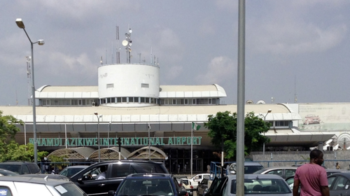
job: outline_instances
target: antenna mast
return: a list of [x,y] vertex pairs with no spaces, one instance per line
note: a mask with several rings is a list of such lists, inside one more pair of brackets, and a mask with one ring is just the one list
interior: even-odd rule
[[[117,50],[116,53],[116,64],[120,64],[120,48],[115,49]],[[116,26],[116,34],[117,46],[118,48],[119,42],[119,26]]]
[[26,61],[27,65],[27,75],[28,81],[27,79],[28,87],[28,105],[32,105],[31,90],[30,83],[29,83],[31,79],[31,66],[30,62],[31,60],[31,56],[26,56],[27,62]]
[[296,86],[296,77],[295,75],[294,88],[294,102],[297,103],[297,99]]
[[129,63],[130,65],[131,59],[131,52],[132,40],[130,38],[132,31],[130,27],[128,33],[125,33],[126,39],[122,41],[122,45],[125,46],[126,51],[127,63]]

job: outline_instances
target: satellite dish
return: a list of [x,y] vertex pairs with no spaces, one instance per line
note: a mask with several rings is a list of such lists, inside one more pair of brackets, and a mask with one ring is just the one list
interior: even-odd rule
[[127,46],[128,45],[128,41],[127,40],[123,40],[122,43],[123,46]]
[[337,139],[337,143],[338,143],[340,148],[343,149],[348,149],[346,148],[350,147],[350,134],[346,133],[343,133],[339,135]]

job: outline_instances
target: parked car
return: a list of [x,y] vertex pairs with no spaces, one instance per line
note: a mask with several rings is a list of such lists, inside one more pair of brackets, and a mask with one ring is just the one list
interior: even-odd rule
[[20,174],[7,170],[3,169],[2,169],[0,169],[0,176],[15,176]]
[[2,176],[0,179],[0,196],[74,196],[86,196],[86,194],[78,187],[73,183],[69,181],[57,180],[49,180],[42,178],[38,178],[19,176]]
[[[139,173],[150,173],[148,174],[157,173],[168,173],[168,171],[165,167],[163,163],[141,160],[122,160],[120,161],[102,162],[91,165],[72,176],[71,176],[70,180],[73,182],[89,195],[94,195],[98,194],[99,196],[108,195],[108,191],[117,189],[119,185],[126,176],[130,174]],[[103,174],[105,177],[100,178]]]
[[[131,174],[126,177],[122,182],[118,188],[114,195],[117,196],[123,196],[146,195],[161,195],[182,196],[187,196],[188,194],[185,190],[178,186],[176,178],[169,174]],[[113,193],[113,190],[108,193]]]
[[202,196],[204,195],[205,191],[208,187],[209,179],[203,179],[199,185],[198,184],[197,191],[197,195]]
[[[254,161],[250,162],[244,162],[244,173],[247,174],[251,174],[263,168],[263,167],[260,163],[256,162],[252,162]],[[235,174],[236,172],[236,164],[235,162],[231,164],[226,166],[227,175],[230,174]]]
[[[292,192],[283,178],[277,175],[265,174],[245,174],[244,177],[244,193],[251,196],[260,195],[265,195],[286,196],[292,196]],[[217,180],[214,180],[212,185],[205,196],[223,196],[221,195],[230,196],[235,196],[237,191],[236,182],[236,175],[229,175],[225,177]]]
[[328,177],[328,186],[330,190],[330,196],[349,195],[350,195],[350,173],[348,172],[338,172],[340,173],[335,173],[329,176]]
[[193,187],[190,181],[186,178],[182,178],[181,181],[181,183],[180,183],[182,187],[186,190],[189,195],[193,195],[194,188]]
[[68,166],[62,170],[59,174],[65,176],[69,178],[70,177],[82,170],[90,166],[86,165],[75,165],[73,166]]
[[291,176],[294,176],[296,171],[297,167],[267,167],[269,168],[264,168],[260,170],[254,172],[254,174],[273,174],[278,175],[285,179]]
[[0,168],[3,169],[11,171],[17,173],[21,175],[22,174],[39,174],[40,172],[40,168],[35,163],[31,162],[23,162],[9,161],[7,162],[1,162],[0,164]]
[[209,179],[210,177],[210,173],[201,173],[203,174],[198,174],[194,176],[191,178],[189,178],[189,181],[193,187],[193,189],[197,190],[198,184],[201,183],[202,180],[205,179]]

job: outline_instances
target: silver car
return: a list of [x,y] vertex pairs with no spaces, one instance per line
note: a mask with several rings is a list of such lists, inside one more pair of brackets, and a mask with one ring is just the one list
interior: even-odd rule
[[294,176],[297,168],[299,167],[267,167],[269,168],[264,168],[253,173],[256,174],[273,174],[278,175],[285,179],[291,176]]
[[[282,177],[276,175],[264,174],[265,175],[257,174],[247,174],[245,175],[244,176],[244,191],[245,195],[254,196],[264,195],[285,196],[292,196],[292,192],[285,181]],[[227,181],[226,185],[223,190],[223,196],[236,196],[236,175],[228,175],[227,177]]]
[[61,180],[48,179],[48,177],[42,178],[30,177],[20,176],[12,176],[0,177],[0,196],[86,196],[86,194],[77,186],[72,182]]

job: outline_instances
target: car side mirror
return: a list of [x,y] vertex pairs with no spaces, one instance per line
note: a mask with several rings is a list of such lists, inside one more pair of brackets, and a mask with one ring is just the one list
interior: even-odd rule
[[109,190],[108,192],[108,196],[114,196],[115,192],[114,190]]
[[180,191],[179,196],[186,196],[187,195],[187,191]]

